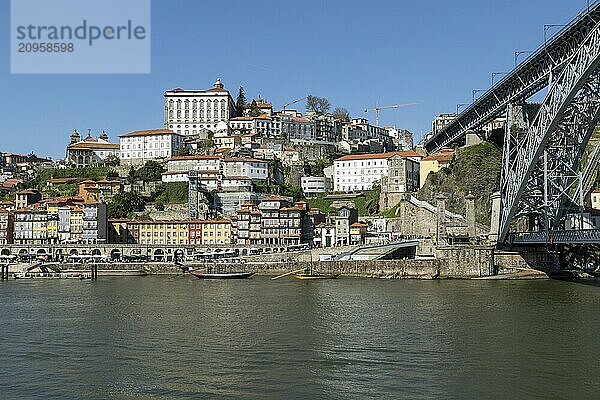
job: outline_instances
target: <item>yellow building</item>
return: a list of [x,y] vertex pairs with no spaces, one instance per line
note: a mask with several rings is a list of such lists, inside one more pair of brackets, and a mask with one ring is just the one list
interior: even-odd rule
[[423,158],[420,162],[420,187],[423,187],[426,181],[429,174],[437,172],[444,168],[448,167],[450,163],[454,156],[455,152],[449,149],[443,149],[438,152]]
[[200,221],[201,226],[202,242],[203,245],[223,244],[231,244],[231,235],[232,229],[230,220],[208,220],[204,221]]
[[137,239],[137,243],[143,244],[162,245],[185,245],[189,243],[188,238],[188,233],[190,221],[176,220],[158,220],[154,221],[132,221],[128,224],[131,226],[130,230],[134,239]]
[[55,201],[51,202],[48,202],[46,210],[47,214],[46,237],[49,243],[53,244],[58,243],[59,235],[59,202]]
[[356,222],[351,225],[350,226],[350,232],[351,244],[357,244],[364,243],[364,239],[366,235],[368,226],[366,224],[358,222]]
[[80,206],[70,206],[70,240],[75,243],[79,243],[83,237],[83,208]]

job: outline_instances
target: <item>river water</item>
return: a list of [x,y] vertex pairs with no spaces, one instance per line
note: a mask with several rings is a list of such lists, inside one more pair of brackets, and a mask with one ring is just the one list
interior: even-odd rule
[[202,281],[189,277],[102,278],[97,281],[13,281],[0,283],[0,399],[460,399],[598,399],[600,395],[600,286],[556,281],[391,281],[345,278],[336,280],[309,282],[258,277],[243,281]]

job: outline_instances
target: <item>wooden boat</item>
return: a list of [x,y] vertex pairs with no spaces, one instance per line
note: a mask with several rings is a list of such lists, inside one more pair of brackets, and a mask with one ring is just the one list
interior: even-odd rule
[[17,273],[13,273],[13,279],[78,279],[80,280],[91,279],[91,274],[87,273],[58,272],[21,272]]
[[251,277],[255,272],[247,272],[225,273],[208,273],[201,271],[190,271],[190,274],[200,279],[245,279]]
[[330,279],[334,279],[338,278],[341,274],[325,274],[313,273],[309,273],[307,274],[293,274],[294,278],[301,280],[311,280]]

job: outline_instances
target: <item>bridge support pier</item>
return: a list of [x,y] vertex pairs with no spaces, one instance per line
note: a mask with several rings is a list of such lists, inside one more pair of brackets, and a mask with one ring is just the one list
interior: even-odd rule
[[8,280],[9,278],[9,266],[7,265],[3,265],[1,266],[0,267],[0,280]]

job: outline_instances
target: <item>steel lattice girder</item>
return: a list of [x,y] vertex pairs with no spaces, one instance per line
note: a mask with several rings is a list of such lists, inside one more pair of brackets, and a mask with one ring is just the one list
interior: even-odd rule
[[548,85],[551,73],[556,74],[560,73],[569,59],[576,53],[581,44],[592,30],[600,19],[600,1],[591,6],[589,13],[580,14],[566,27],[546,44],[538,49],[534,54],[508,74],[507,76],[485,93],[440,132],[425,143],[425,149],[429,152],[434,152],[454,142],[466,134],[468,130],[478,129],[488,122],[504,113],[508,105],[522,102]]
[[[544,196],[544,215],[545,224],[558,217],[560,205],[548,203],[564,197],[573,179],[573,171],[578,163],[597,120],[599,102],[594,82],[597,68],[600,62],[600,24],[597,24],[573,56],[566,63],[565,67],[550,89],[533,123],[526,134],[515,149],[503,157],[511,157],[503,163],[509,169],[503,172],[501,187],[502,200],[501,207],[499,241],[503,242],[506,238],[511,223],[519,211],[530,212],[535,209],[540,212],[540,196]],[[541,158],[545,151],[551,162],[546,162],[547,167],[540,172]]]
[[600,72],[596,70],[575,97],[567,109],[563,118],[558,125],[556,132],[549,138],[547,146],[534,171],[522,196],[521,204],[515,218],[521,215],[538,215],[538,226],[550,229],[562,229],[564,225],[564,219],[569,211],[579,211],[583,198],[582,178],[581,163],[583,153],[598,120],[598,111],[600,107],[600,98],[598,90],[600,83]]

